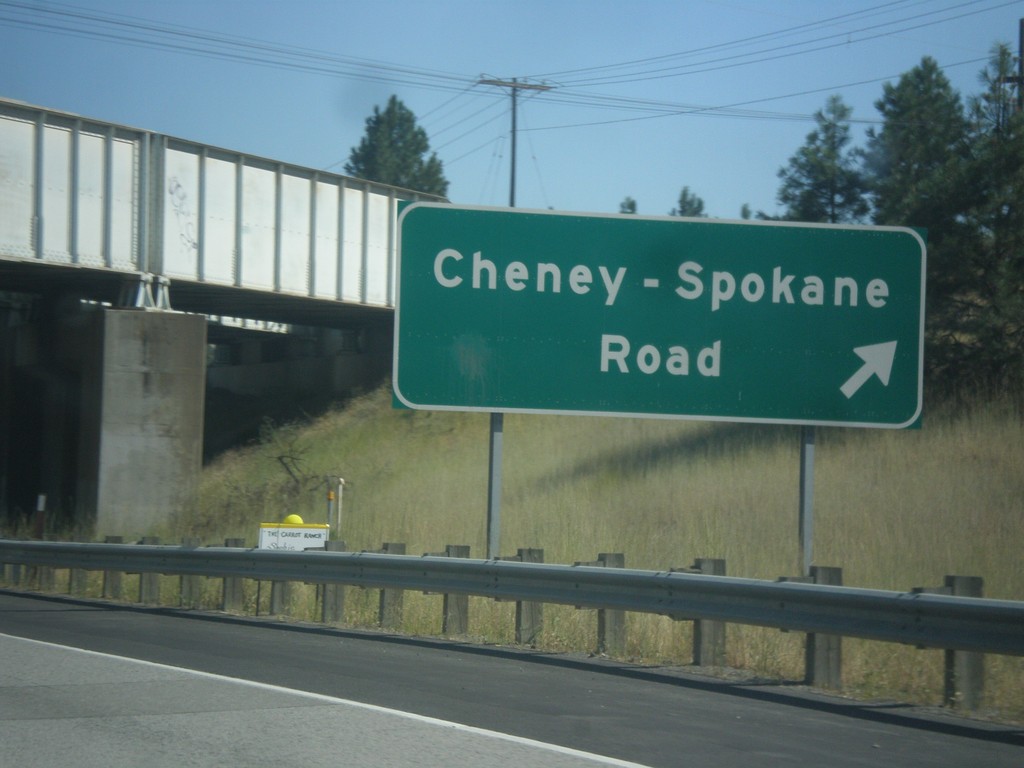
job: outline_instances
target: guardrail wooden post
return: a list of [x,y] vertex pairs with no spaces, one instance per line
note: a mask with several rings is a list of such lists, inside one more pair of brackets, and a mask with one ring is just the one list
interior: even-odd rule
[[[224,577],[223,582],[221,609],[226,612],[241,612],[244,598],[243,589],[243,579],[239,577]],[[224,544],[225,548],[244,548],[245,544],[243,538],[226,538]]]
[[20,585],[23,571],[23,566],[19,563],[10,563],[5,565],[6,575],[6,579],[9,585],[16,587]]
[[[379,625],[386,629],[397,629],[401,627],[403,610],[403,590],[386,588],[380,591],[379,615]],[[407,546],[403,543],[390,543],[386,542],[382,546],[381,554],[405,555]]]
[[[332,583],[322,584],[323,598],[321,619],[323,623],[341,623],[344,619],[344,609],[345,593],[343,585]],[[346,543],[342,541],[326,541],[326,551],[341,552],[346,551]]]
[[[616,655],[624,653],[625,647],[625,634],[624,611],[616,609],[597,609],[597,645],[595,653]],[[573,566],[600,567],[613,567],[624,568],[624,553],[599,553],[596,561],[576,561]]]
[[[468,634],[468,610],[469,600],[468,595],[455,595],[444,593],[443,600],[442,634],[447,636]],[[446,545],[444,554],[448,557],[459,558],[470,558],[470,545]]]
[[69,568],[68,589],[68,594],[72,596],[83,596],[87,591],[87,587],[88,571],[80,568]]
[[[984,654],[977,652],[946,650],[944,661],[944,676],[945,702],[948,706],[966,711],[976,711],[981,705],[984,688]],[[944,585],[954,597],[983,597],[983,577],[967,576],[945,575]]]
[[[515,643],[525,645],[534,645],[539,639],[543,626],[543,604],[538,602],[531,602],[517,601],[515,616]],[[544,563],[544,550],[540,548],[519,548],[517,552],[517,559],[525,563]]]
[[35,569],[35,585],[38,590],[42,592],[52,592],[54,587],[55,580],[54,575],[54,568],[47,566],[37,566]]
[[[812,686],[834,689],[841,689],[841,636],[810,633],[806,635],[805,654],[805,682]],[[842,586],[842,569],[837,567],[811,566],[810,574],[814,584]]]
[[[597,654],[621,655],[625,653],[626,642],[625,611],[616,609],[599,609],[597,613]],[[598,561],[604,567],[625,568],[624,553],[598,553]]]
[[[103,571],[102,598],[107,599],[118,600],[122,599],[123,593],[123,573],[118,571]],[[122,544],[124,539],[120,536],[105,536],[104,544]]]
[[72,596],[84,596],[88,590],[88,570],[74,568],[69,570],[68,594]]
[[[724,666],[726,658],[726,624],[719,621],[699,619],[694,621],[692,663],[697,666]],[[722,576],[726,575],[726,560],[717,558],[697,558],[693,566],[694,571],[707,575]]]
[[36,580],[39,591],[44,592],[53,592],[55,585],[55,569],[51,566],[40,566],[36,568]]
[[[139,593],[138,602],[147,605],[159,605],[160,601],[160,574],[148,572],[139,573]],[[151,537],[142,537],[140,544],[144,546],[149,545],[159,545],[160,541],[159,537]]]
[[[672,619],[678,621],[693,620],[693,637],[692,664],[699,666],[721,666],[725,665],[726,643],[726,622],[701,619],[683,615],[671,615]],[[681,568],[670,568],[670,572],[723,576],[726,572],[726,563],[725,559],[707,558],[697,558],[691,567]]]
[[[181,575],[180,580],[179,592],[181,608],[196,609],[201,608],[201,577],[197,575]],[[201,539],[194,537],[184,537],[182,541],[182,548],[195,549],[201,547]]]
[[272,581],[268,615],[278,615],[286,612],[291,593],[290,582]]

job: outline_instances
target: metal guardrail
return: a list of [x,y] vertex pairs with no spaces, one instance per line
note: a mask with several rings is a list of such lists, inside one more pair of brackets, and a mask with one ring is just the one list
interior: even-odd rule
[[325,583],[469,595],[666,615],[683,619],[698,619],[774,627],[785,630],[863,638],[934,648],[1024,656],[1024,602],[783,582],[669,572],[440,557],[316,551],[308,552],[0,540],[0,563],[75,569]]

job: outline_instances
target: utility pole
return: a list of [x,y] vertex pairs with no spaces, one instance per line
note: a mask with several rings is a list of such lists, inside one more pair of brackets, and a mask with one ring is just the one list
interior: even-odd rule
[[553,86],[520,82],[515,77],[511,80],[485,79],[479,80],[477,84],[508,88],[511,96],[511,161],[509,207],[515,207],[516,174],[517,156],[517,93],[521,90],[544,91],[551,90]]
[[[503,413],[491,412],[490,420],[487,526],[487,559],[495,559],[500,556],[500,520],[502,479],[501,475],[503,452]],[[519,90],[545,91],[550,90],[551,86],[523,83],[514,78],[512,80],[480,79],[477,84],[508,88],[511,96],[511,158],[509,207],[515,208],[516,196],[517,122],[517,94]]]
[[1017,74],[1013,76],[1008,76],[1000,78],[1000,82],[1006,84],[1012,84],[1016,86],[1016,111],[1020,112],[1024,111],[1024,18],[1019,20],[1018,43],[1017,68]]

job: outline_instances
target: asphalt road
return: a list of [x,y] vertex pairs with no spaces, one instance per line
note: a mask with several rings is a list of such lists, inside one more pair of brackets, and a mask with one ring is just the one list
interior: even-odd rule
[[209,614],[125,606],[0,591],[0,767],[71,766],[367,766],[480,766],[498,762],[524,766],[644,765],[661,767],[692,765],[753,768],[789,764],[817,766],[1024,766],[1024,730],[960,718],[947,713],[892,704],[856,702],[799,687],[735,682],[698,676],[679,669],[644,668],[602,660]]

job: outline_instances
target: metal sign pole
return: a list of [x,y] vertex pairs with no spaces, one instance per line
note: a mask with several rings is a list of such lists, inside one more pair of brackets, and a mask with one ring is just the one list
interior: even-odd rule
[[491,412],[490,418],[489,466],[488,483],[487,528],[487,559],[497,559],[500,555],[500,519],[502,480],[503,426],[503,414],[499,412]]
[[815,426],[803,426],[801,430],[800,479],[799,540],[800,559],[803,576],[810,576],[810,570],[813,559],[813,496],[814,472]]

